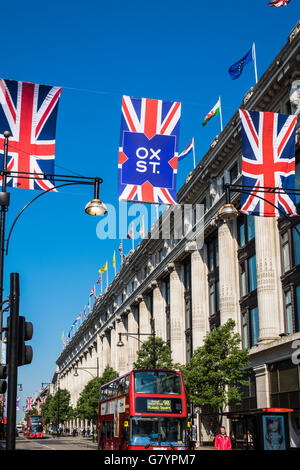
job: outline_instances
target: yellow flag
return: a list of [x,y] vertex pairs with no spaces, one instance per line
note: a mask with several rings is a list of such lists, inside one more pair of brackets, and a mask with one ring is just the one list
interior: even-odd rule
[[116,265],[115,255],[115,251],[114,250],[113,259],[113,267],[117,266]]
[[108,265],[107,261],[104,266],[99,270],[99,274],[100,272],[101,274],[105,271],[107,270],[107,263]]

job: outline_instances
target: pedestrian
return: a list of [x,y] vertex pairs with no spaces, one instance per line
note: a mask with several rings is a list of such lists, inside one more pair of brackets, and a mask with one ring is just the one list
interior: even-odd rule
[[215,444],[214,446],[215,450],[231,450],[232,448],[232,446],[230,438],[226,433],[226,430],[224,426],[220,426],[220,433],[216,435],[215,440]]

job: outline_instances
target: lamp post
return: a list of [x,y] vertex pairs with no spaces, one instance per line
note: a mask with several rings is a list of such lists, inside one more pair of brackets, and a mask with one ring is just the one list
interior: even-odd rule
[[[24,211],[35,201],[52,190],[68,186],[79,185],[89,185],[94,187],[94,196],[92,200],[86,204],[85,211],[88,215],[99,216],[104,215],[107,211],[106,207],[99,198],[99,193],[100,185],[104,179],[97,177],[80,177],[68,175],[64,175],[41,173],[37,173],[9,170],[7,169],[8,155],[8,140],[10,136],[10,132],[4,131],[4,149],[3,168],[0,174],[2,178],[2,189],[0,192],[0,362],[1,364],[2,348],[3,316],[4,310],[2,309],[3,301],[4,262],[4,254],[8,254],[9,243],[11,235],[16,223]],[[10,199],[10,194],[6,190],[8,177],[22,179],[30,179],[49,180],[55,183],[53,187],[42,192],[23,207],[14,220],[9,232],[5,248],[5,217],[8,210]],[[14,366],[15,362],[10,362],[17,357],[18,351],[18,346],[14,345],[9,355],[8,370],[15,370],[14,375],[10,374],[8,378],[8,390],[11,391],[10,398],[15,396],[17,384],[17,370]],[[14,434],[10,433],[12,437],[7,440],[7,450],[14,449],[15,441]],[[12,409],[15,400],[8,399],[8,407]],[[10,426],[14,433],[15,424],[12,419]],[[12,292],[9,299],[10,309],[12,304]],[[58,424],[59,422],[59,407],[58,409]],[[14,336],[17,337],[17,329]],[[12,324],[9,328],[12,329]]]
[[[85,211],[88,215],[97,216],[103,216],[107,211],[105,204],[99,199],[100,186],[103,182],[103,179],[99,177],[78,177],[78,176],[42,173],[36,173],[7,170],[8,146],[8,139],[11,134],[7,131],[3,133],[5,138],[4,149],[4,158],[3,169],[0,173],[2,177],[2,189],[0,192],[0,205],[1,209],[0,214],[0,305],[2,305],[3,297],[3,284],[4,262],[4,254],[8,255],[8,250],[10,238],[15,225],[22,213],[35,201],[49,192],[62,187],[77,185],[86,185],[93,186],[94,190],[94,198],[86,204]],[[8,176],[12,178],[26,179],[55,180],[55,185],[51,188],[42,192],[35,197],[27,204],[23,208],[18,214],[14,220],[11,227],[5,244],[5,216],[9,206],[10,198],[10,193],[6,192],[6,185]],[[3,323],[3,313],[0,309],[0,343],[2,339]]]
[[[218,217],[224,221],[228,221],[236,218],[239,214],[238,210],[235,207],[231,202],[231,191],[237,192],[250,195],[254,189],[248,186],[235,184],[230,184],[226,183],[225,186],[225,203],[218,212]],[[272,187],[261,187],[256,189],[257,192],[268,193],[284,193],[296,195],[300,195],[300,189],[287,189]],[[273,207],[277,209],[281,214],[281,216],[289,220],[291,220],[282,209],[274,204],[272,202],[256,193],[255,197],[264,201],[268,203]],[[294,228],[300,237],[300,234],[296,226]]]
[[119,335],[119,339],[117,343],[117,347],[123,347],[125,343],[121,340],[122,336],[132,337],[137,340],[141,343],[143,344],[143,340],[142,342],[139,338],[136,338],[136,336],[142,336],[140,335],[147,336],[152,336],[153,340],[152,346],[153,366],[154,369],[156,369],[156,364],[157,360],[156,355],[155,332],[154,328],[153,328],[151,333],[130,333],[122,332],[118,333]]
[[[78,370],[83,370],[87,372],[94,378],[99,377],[99,362],[97,357],[97,366],[95,367],[79,367],[75,366],[74,371],[74,377],[78,377]],[[96,369],[97,371],[96,376],[95,376],[88,370],[90,369]]]

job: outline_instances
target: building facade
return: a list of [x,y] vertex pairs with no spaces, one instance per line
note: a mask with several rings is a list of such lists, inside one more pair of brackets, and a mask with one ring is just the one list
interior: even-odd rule
[[[300,217],[286,218],[268,218],[239,215],[236,219],[224,223],[218,216],[218,211],[225,202],[224,184],[241,183],[241,126],[237,110],[221,133],[212,142],[209,149],[178,192],[179,204],[190,204],[193,209],[200,203],[204,209],[203,246],[191,245],[190,234],[198,231],[197,222],[182,238],[177,238],[172,223],[172,207],[165,211],[171,222],[171,238],[146,238],[127,256],[114,280],[103,295],[97,297],[93,309],[57,359],[60,388],[67,388],[71,394],[71,404],[75,406],[81,391],[91,378],[102,373],[108,364],[121,374],[131,369],[140,343],[133,337],[122,336],[123,348],[117,347],[119,333],[151,333],[151,318],[155,321],[155,333],[170,345],[174,362],[185,364],[210,331],[232,318],[242,338],[243,347],[249,349],[252,373],[243,402],[243,409],[282,407],[295,409],[290,418],[291,436],[295,446],[300,446],[300,367],[297,362],[296,347],[300,348],[300,239],[295,227],[300,230]],[[290,34],[285,45],[255,86],[248,91],[239,108],[299,115],[300,109],[300,21]],[[300,188],[300,121],[296,133],[296,188]],[[198,413],[200,438],[207,441],[210,430],[209,424]],[[236,208],[240,208],[240,193],[234,193],[231,198]],[[160,230],[160,220],[153,229]],[[80,426],[78,422],[68,426]],[[300,209],[298,196],[298,214]]]

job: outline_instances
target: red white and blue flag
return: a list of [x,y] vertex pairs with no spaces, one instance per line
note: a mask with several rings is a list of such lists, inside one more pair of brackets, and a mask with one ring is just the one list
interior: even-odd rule
[[[280,114],[268,112],[248,111],[239,109],[242,126],[242,187],[248,194],[242,193],[241,212],[245,214],[269,217],[282,216],[283,213],[289,216],[297,215],[295,195],[293,193],[295,177],[295,130],[298,116]],[[266,188],[281,189],[275,192],[267,190]]]
[[152,203],[177,204],[176,191],[176,181],[178,153],[179,128],[181,112],[181,103],[152,99],[123,96],[122,101],[122,111],[118,166],[119,182],[119,200]]
[[30,411],[33,407],[33,401],[32,397],[27,397],[26,400],[26,407],[27,411]]
[[287,6],[287,4],[291,1],[289,0],[272,0],[270,1],[269,1],[268,5],[271,6],[278,7]]
[[4,132],[9,130],[10,134],[8,142],[8,170],[15,172],[34,173],[35,177],[31,179],[27,178],[25,174],[17,176],[8,176],[7,185],[17,188],[47,190],[53,188],[53,182],[41,179],[40,173],[54,174],[56,120],[58,108],[58,103],[62,88],[17,81],[0,79],[0,158],[3,162],[4,146]]
[[178,157],[180,160],[184,159],[194,148],[194,138],[192,138],[192,140],[190,144],[183,150],[184,151],[180,153]]

